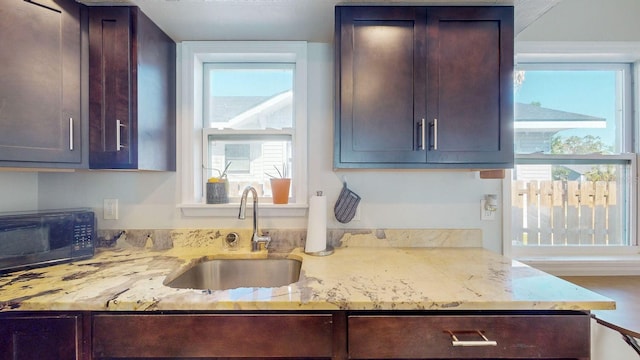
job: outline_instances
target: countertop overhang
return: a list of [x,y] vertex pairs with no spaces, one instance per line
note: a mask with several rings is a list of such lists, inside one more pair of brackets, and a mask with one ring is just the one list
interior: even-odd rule
[[169,288],[163,284],[167,276],[204,258],[230,258],[267,257],[267,252],[247,253],[239,251],[200,249],[193,248],[156,251],[139,249],[101,250],[92,259],[48,267],[17,272],[0,276],[0,311],[56,310],[61,311],[146,311],[299,310],[578,310],[583,311],[615,309],[615,301],[584,288],[481,248],[386,248],[346,247],[337,249],[333,255],[321,257],[307,255],[300,249],[281,255],[303,260],[300,281],[290,285],[274,288],[241,288],[219,291]]

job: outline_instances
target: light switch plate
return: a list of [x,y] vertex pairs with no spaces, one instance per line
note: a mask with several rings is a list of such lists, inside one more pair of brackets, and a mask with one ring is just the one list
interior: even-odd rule
[[118,199],[104,199],[103,210],[103,218],[106,220],[117,220],[118,218]]

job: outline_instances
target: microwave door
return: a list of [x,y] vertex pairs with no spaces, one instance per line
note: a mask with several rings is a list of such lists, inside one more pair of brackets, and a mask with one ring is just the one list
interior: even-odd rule
[[0,229],[0,258],[8,258],[24,256],[35,254],[41,254],[49,251],[49,232],[46,226],[44,228],[40,222],[20,222],[22,223],[4,224]]

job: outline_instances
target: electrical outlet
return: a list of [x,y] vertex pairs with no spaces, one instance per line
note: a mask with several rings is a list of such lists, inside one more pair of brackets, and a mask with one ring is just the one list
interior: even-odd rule
[[480,206],[481,214],[481,220],[487,220],[491,221],[496,219],[496,211],[485,210],[485,206],[486,202],[483,198],[483,200],[481,200],[481,208]]
[[117,220],[118,218],[118,199],[104,199],[103,210],[103,218],[106,220]]

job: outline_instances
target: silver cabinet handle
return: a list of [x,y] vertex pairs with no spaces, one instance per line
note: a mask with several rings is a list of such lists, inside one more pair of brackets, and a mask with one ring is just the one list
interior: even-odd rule
[[421,123],[421,150],[425,150],[426,148],[426,127],[425,120],[426,119],[422,118]]
[[437,150],[438,146],[438,122],[437,118],[434,118],[433,125],[434,138],[433,147],[434,150]]
[[416,125],[418,127],[419,135],[419,142],[417,145],[417,150],[425,150],[426,148],[426,137],[425,120],[426,119],[422,118],[421,121],[417,122]]
[[70,117],[69,120],[69,150],[72,151],[74,150],[74,127],[73,129],[74,122],[72,117]]
[[127,126],[123,124],[122,124],[120,120],[117,119],[116,122],[116,151],[119,151],[126,146],[121,145],[121,128]]
[[[452,346],[457,347],[461,346],[468,347],[494,346],[497,346],[497,341],[489,340],[479,329],[474,331],[447,331],[452,339]],[[471,333],[479,335],[483,340],[471,341],[461,341],[456,337],[455,333]]]

